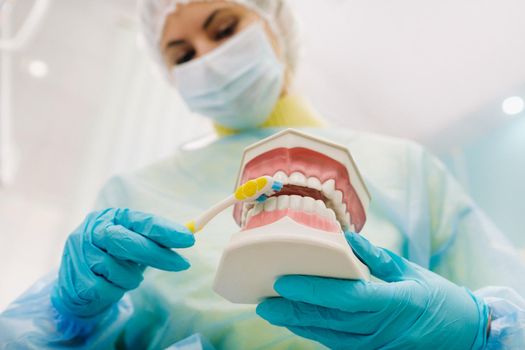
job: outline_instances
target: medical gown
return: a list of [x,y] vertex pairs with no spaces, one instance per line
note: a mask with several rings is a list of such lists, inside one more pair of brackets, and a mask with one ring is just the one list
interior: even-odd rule
[[[375,244],[387,248],[472,290],[486,301],[491,308],[492,320],[488,348],[525,348],[525,264],[511,244],[450,175],[439,161],[417,144],[404,140],[339,129],[303,129],[347,146],[363,176],[372,198],[367,221],[362,233]],[[61,321],[49,303],[49,292],[56,274],[52,272],[9,306],[0,317],[0,343],[8,348],[101,348],[110,347],[159,349],[173,346],[172,349],[322,349],[322,345],[294,335],[286,329],[272,326],[255,315],[255,305],[234,305],[213,292],[212,283],[221,253],[231,234],[239,230],[232,217],[230,210],[215,218],[198,236],[196,245],[181,252],[190,260],[192,266],[188,271],[173,273],[148,269],[143,285],[128,294],[116,305],[102,316],[88,336],[79,336],[75,326]],[[149,212],[180,222],[192,219],[210,206],[232,193],[243,148],[277,131],[269,128],[220,138],[201,148],[183,147],[173,156],[136,172],[112,178],[101,191],[96,207],[126,207]]]

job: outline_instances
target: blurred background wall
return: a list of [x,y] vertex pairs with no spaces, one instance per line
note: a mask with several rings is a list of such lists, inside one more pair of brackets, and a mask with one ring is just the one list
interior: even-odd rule
[[[424,144],[441,157],[480,204],[520,249],[525,249],[525,234],[521,218],[525,208],[521,198],[525,196],[525,116],[519,100],[525,97],[525,23],[522,18],[525,2],[517,0],[416,1],[344,0],[291,0],[302,23],[304,50],[296,86],[331,123],[341,126],[413,139]],[[210,124],[196,116],[190,116],[180,99],[155,72],[137,37],[136,4],[131,0],[49,0],[49,5],[32,36],[17,50],[0,49],[0,175],[3,180],[0,191],[0,309],[32,282],[58,264],[64,240],[90,209],[99,188],[112,174],[132,170],[170,154],[183,143],[211,132]],[[0,21],[4,37],[12,37],[24,24],[36,0],[1,0],[3,14]],[[11,6],[11,16],[5,16],[6,3]]]
[[[461,145],[443,154],[441,156],[467,188],[473,197],[497,224],[502,231],[506,233],[513,242],[525,252],[525,226],[522,220],[525,208],[523,200],[525,192],[525,116],[508,121]],[[495,110],[489,115],[497,115]],[[525,88],[523,91],[521,96],[525,96]],[[470,121],[476,124],[476,119]]]

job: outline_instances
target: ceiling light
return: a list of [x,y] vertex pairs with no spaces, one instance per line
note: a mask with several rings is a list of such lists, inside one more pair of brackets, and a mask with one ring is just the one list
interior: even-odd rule
[[42,78],[48,75],[48,67],[47,63],[44,62],[39,60],[34,60],[28,63],[28,70],[31,75],[36,78]]
[[525,108],[525,103],[524,99],[518,96],[513,96],[505,99],[502,104],[502,111],[508,115],[515,115],[521,113]]

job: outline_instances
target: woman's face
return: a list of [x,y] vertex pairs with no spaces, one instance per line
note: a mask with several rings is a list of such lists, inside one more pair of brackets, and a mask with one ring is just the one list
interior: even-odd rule
[[[186,4],[179,4],[175,12],[167,17],[161,40],[161,47],[165,63],[171,68],[203,56],[221,45],[234,35],[253,23],[262,20],[257,14],[241,5],[225,1],[208,1],[204,2],[193,2]],[[280,53],[275,36],[267,24],[263,20],[266,32],[278,57],[280,57]]]

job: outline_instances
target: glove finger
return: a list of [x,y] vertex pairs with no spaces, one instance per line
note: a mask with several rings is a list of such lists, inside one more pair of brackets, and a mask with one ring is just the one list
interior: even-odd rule
[[312,327],[317,327],[356,334],[370,335],[375,333],[380,327],[383,320],[377,313],[365,312],[361,312],[351,313],[301,302],[295,302],[282,298],[268,298],[258,305],[256,311],[258,315],[265,319],[273,325],[289,327],[289,326]]
[[394,285],[386,283],[380,283],[357,280],[349,280],[329,278],[314,276],[288,275],[278,278],[274,284],[275,291],[281,296],[290,300],[304,302],[309,304],[322,306],[328,308],[337,309],[348,312],[369,312],[378,311],[384,308],[390,301],[395,294]]
[[89,264],[91,271],[96,274],[105,278],[109,282],[127,291],[137,288],[143,280],[144,267],[130,261],[119,260],[114,258],[107,254],[104,254],[101,258],[94,260],[90,259]]
[[345,234],[347,241],[359,259],[368,266],[372,274],[373,275],[387,282],[393,282],[403,280],[406,274],[410,271],[410,267],[406,260],[392,252],[382,248],[377,247],[372,244],[365,238],[361,235],[355,233],[347,232]]
[[163,246],[171,248],[185,248],[193,246],[195,242],[195,237],[185,226],[169,221],[161,217],[139,211],[135,211],[128,209],[116,209],[114,216],[114,223],[125,227],[130,230],[149,238],[150,239]]
[[316,327],[288,326],[287,328],[296,335],[319,342],[331,349],[370,349],[371,347],[366,345],[367,336],[359,335],[354,335],[350,333],[337,331]]
[[179,271],[189,269],[190,263],[180,255],[170,249],[160,246],[151,240],[124,227],[119,225],[111,225],[102,230],[96,230],[93,235],[93,243],[100,248],[106,251],[117,259],[131,261],[141,265],[150,266],[159,269],[169,271]]

